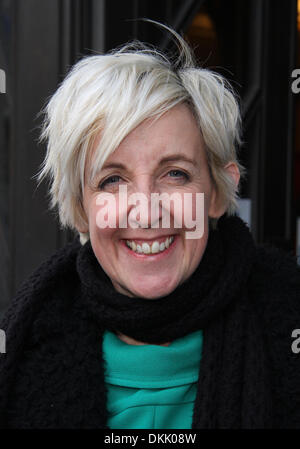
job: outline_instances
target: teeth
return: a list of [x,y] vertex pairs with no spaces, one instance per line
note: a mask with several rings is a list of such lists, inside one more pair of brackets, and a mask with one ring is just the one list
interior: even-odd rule
[[154,253],[158,253],[160,249],[160,246],[158,242],[156,241],[154,242],[153,243],[151,249],[151,251],[154,255]]
[[127,240],[126,242],[127,246],[133,250],[134,252],[146,254],[155,254],[163,251],[168,248],[169,248],[170,244],[173,242],[174,238],[172,235],[171,237],[167,237],[165,241],[159,244],[159,241],[154,241],[151,246],[145,242],[141,244],[143,245],[137,244],[133,241],[131,241]]
[[150,248],[149,244],[145,243],[143,243],[142,246],[142,252],[145,254],[149,254],[150,252]]

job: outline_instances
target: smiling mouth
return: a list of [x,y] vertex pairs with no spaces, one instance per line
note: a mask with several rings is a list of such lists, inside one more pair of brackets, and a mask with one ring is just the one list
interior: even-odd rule
[[158,254],[163,252],[168,249],[171,244],[172,246],[172,244],[174,240],[174,236],[168,236],[167,238],[154,240],[153,242],[149,242],[138,240],[140,241],[130,240],[126,240],[126,246],[131,249],[134,253],[147,255]]

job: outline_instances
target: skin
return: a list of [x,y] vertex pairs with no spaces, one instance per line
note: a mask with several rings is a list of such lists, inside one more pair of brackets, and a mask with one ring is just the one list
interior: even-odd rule
[[[157,120],[147,119],[131,132],[108,159],[95,179],[89,184],[85,183],[83,202],[88,224],[86,228],[77,228],[81,232],[89,232],[93,251],[101,266],[110,278],[115,289],[124,295],[142,297],[151,300],[156,300],[170,293],[190,277],[200,263],[206,247],[208,236],[208,217],[218,218],[225,212],[226,206],[219,203],[214,184],[211,179],[206,158],[204,142],[192,112],[185,104],[180,104],[171,109]],[[134,229],[130,228],[100,229],[96,223],[96,216],[101,206],[96,204],[97,195],[101,192],[108,192],[114,195],[118,206],[118,189],[120,184],[127,186],[128,193],[143,192],[149,199],[152,192],[172,194],[177,191],[181,196],[185,193],[203,192],[205,204],[204,211],[204,235],[198,239],[185,239],[185,231],[190,230],[183,227],[179,229],[174,227],[174,208],[171,208],[171,229],[158,229],[144,228]],[[174,243],[163,257],[133,255],[131,250],[124,245],[124,241],[139,239],[150,242],[169,235],[175,235]],[[237,185],[239,181],[239,170],[235,163],[230,163],[225,167]],[[130,344],[144,344],[125,336],[119,335],[122,340]],[[97,139],[86,168],[89,171],[97,145]],[[128,216],[134,206],[130,205],[123,205],[122,211]],[[123,164],[123,168],[104,168],[111,163]],[[161,159],[169,156],[179,158],[161,163]],[[151,226],[151,214],[149,208],[149,221],[143,225]],[[194,161],[193,163],[185,161],[182,155]],[[116,213],[118,221],[118,207]]]

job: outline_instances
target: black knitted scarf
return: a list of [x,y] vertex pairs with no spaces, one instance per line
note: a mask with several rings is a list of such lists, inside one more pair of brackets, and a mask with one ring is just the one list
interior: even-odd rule
[[[52,274],[39,281],[37,298],[32,292],[30,308],[22,309],[23,319],[26,310],[25,324],[20,336],[13,339],[8,351],[14,351],[15,362],[8,361],[9,367],[21,366],[17,374],[6,378],[7,395],[0,394],[0,425],[9,427],[68,428],[107,428],[106,391],[104,380],[104,362],[101,350],[102,335],[105,330],[119,332],[143,342],[159,344],[179,338],[199,329],[203,329],[203,348],[192,424],[192,428],[263,428],[271,426],[271,409],[265,348],[262,342],[260,325],[250,305],[248,282],[256,252],[252,238],[247,226],[239,218],[223,216],[219,221],[217,230],[210,230],[207,246],[200,264],[191,277],[168,296],[158,299],[131,298],[116,292],[110,280],[100,266],[92,250],[90,242],[81,247],[75,245],[64,260],[48,267]],[[8,412],[3,411],[5,401],[8,406]]]

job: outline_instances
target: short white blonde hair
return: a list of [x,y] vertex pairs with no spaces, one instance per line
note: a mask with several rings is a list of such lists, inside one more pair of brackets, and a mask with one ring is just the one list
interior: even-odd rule
[[[207,159],[212,179],[217,189],[220,201],[225,201],[228,215],[234,213],[237,206],[236,202],[238,190],[232,178],[224,167],[230,162],[236,163],[242,176],[245,170],[237,160],[237,147],[240,143],[240,113],[237,99],[230,85],[222,76],[207,69],[196,67],[192,50],[180,35],[170,28],[160,24],[174,35],[181,54],[174,60],[156,49],[138,41],[134,41],[103,55],[87,56],[74,65],[43,111],[45,115],[40,140],[47,140],[47,150],[45,158],[37,177],[39,182],[49,175],[51,207],[57,207],[61,226],[75,229],[88,225],[82,203],[86,162],[97,137],[101,131],[101,137],[93,162],[90,179],[99,171],[109,156],[129,133],[147,118],[158,117],[180,103],[186,103],[194,114],[205,143]],[[85,235],[82,240],[83,243],[89,235]]]

